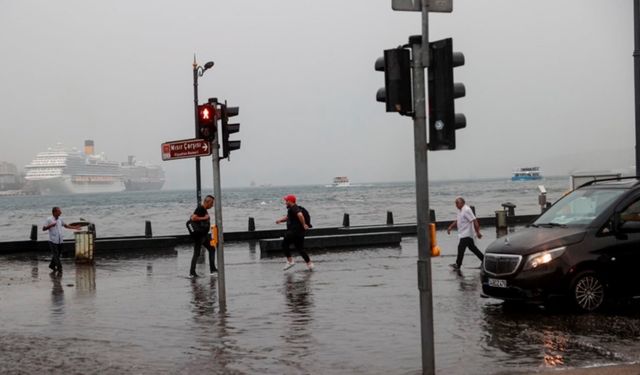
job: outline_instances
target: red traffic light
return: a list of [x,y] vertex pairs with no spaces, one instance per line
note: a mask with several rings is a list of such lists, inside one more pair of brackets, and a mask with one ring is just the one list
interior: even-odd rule
[[210,104],[203,104],[198,106],[198,117],[200,125],[207,125],[215,123],[216,119],[216,110],[214,105]]

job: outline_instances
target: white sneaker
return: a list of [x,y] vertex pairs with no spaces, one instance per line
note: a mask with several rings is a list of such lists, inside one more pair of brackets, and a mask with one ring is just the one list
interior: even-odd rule
[[283,271],[286,270],[290,269],[291,268],[295,265],[295,262],[291,261],[293,262],[287,262],[285,266],[283,267]]
[[314,262],[310,262],[305,265],[307,265],[307,269],[310,271],[312,271],[315,267],[313,263]]

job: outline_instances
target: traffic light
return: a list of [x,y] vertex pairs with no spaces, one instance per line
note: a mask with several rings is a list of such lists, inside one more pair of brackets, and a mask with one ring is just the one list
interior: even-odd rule
[[384,50],[384,56],[377,59],[375,63],[375,71],[384,71],[385,75],[385,87],[379,89],[376,95],[376,100],[380,102],[386,102],[386,112],[398,112],[402,115],[410,115],[412,112],[412,93],[411,70],[411,64],[410,53],[408,49],[400,48]]
[[216,107],[210,103],[198,105],[198,138],[204,139],[209,141],[213,141],[216,131]]
[[222,154],[220,158],[224,159],[228,157],[231,151],[240,149],[241,145],[241,140],[234,140],[230,141],[229,136],[230,134],[239,132],[240,128],[240,123],[235,123],[229,124],[228,121],[230,117],[238,116],[239,112],[239,107],[228,107],[225,100],[225,104],[221,108],[221,120],[222,142]]
[[463,53],[453,52],[452,39],[448,38],[429,43],[431,59],[429,67],[428,91],[429,97],[429,150],[447,150],[456,149],[455,134],[457,129],[466,128],[466,119],[464,115],[455,113],[454,99],[466,96],[465,84],[459,83],[454,83],[454,77],[453,68],[464,65],[465,61]]

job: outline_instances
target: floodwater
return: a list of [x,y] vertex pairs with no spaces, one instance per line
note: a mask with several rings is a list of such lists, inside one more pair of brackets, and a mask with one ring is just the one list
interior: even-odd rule
[[[193,280],[186,277],[192,252],[189,246],[177,247],[176,251],[97,258],[95,266],[76,266],[71,259],[63,259],[64,275],[50,276],[47,256],[0,257],[0,373],[59,373],[142,374],[199,372],[241,374],[417,374],[421,372],[419,301],[416,272],[417,248],[416,237],[404,237],[400,247],[363,249],[311,254],[317,270],[308,273],[301,260],[291,271],[282,272],[283,258],[260,259],[259,246],[246,243],[228,243],[225,249],[227,308],[221,312],[217,300],[217,277],[206,274],[207,264],[199,264],[198,272],[206,276]],[[499,301],[480,297],[479,261],[468,251],[460,274],[447,267],[455,259],[456,236],[437,233],[443,256],[432,259],[436,367],[439,374],[509,374],[640,361],[640,308],[632,307],[615,313],[578,315],[565,311],[548,312],[540,308],[509,309]],[[489,227],[478,246],[483,249],[495,236]]]

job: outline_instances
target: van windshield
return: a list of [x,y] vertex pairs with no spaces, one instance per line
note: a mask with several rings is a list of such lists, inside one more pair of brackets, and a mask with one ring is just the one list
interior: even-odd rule
[[568,194],[550,208],[532,224],[536,226],[555,225],[588,225],[608,207],[612,202],[627,190],[622,189],[578,189]]

